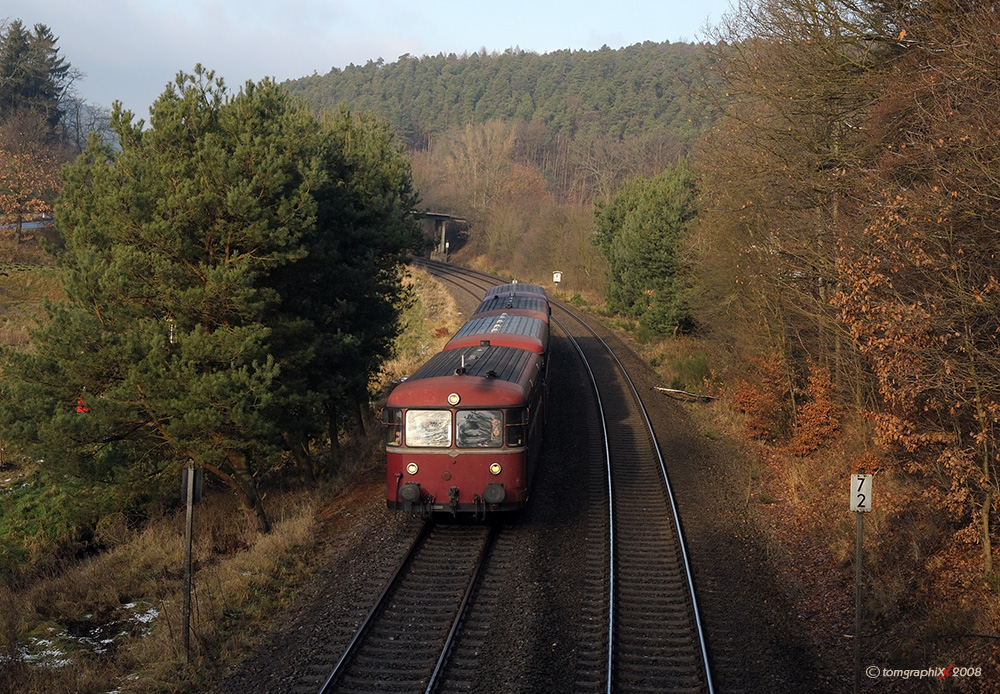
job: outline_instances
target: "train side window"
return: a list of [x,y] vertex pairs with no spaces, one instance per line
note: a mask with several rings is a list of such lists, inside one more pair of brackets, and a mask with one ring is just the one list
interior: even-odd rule
[[381,420],[384,427],[385,441],[388,446],[402,446],[403,423],[402,411],[396,408],[385,408],[382,412]]
[[502,410],[457,410],[456,415],[456,442],[459,447],[502,447]]
[[506,445],[510,447],[515,447],[524,446],[526,442],[527,420],[527,409],[523,408],[507,410]]
[[407,447],[449,447],[451,443],[451,412],[447,410],[407,410],[405,417],[405,434]]

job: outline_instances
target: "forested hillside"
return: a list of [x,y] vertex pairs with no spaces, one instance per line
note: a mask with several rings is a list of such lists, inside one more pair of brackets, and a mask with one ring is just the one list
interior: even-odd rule
[[692,79],[703,54],[698,44],[645,42],[617,50],[581,51],[566,50],[543,54],[512,49],[500,54],[474,53],[470,55],[402,56],[395,62],[370,61],[363,66],[352,66],[284,83],[294,95],[303,97],[316,109],[347,104],[351,109],[376,111],[386,117],[411,149],[426,147],[430,138],[457,127],[499,119],[543,122],[548,142],[609,135],[617,138],[655,134],[689,145],[711,120],[711,112],[691,100],[685,85]]
[[414,57],[406,54],[394,62],[374,61],[284,83],[292,94],[303,98],[317,111],[343,109],[377,112],[387,119],[410,151],[415,183],[425,209],[450,212],[468,221],[451,245],[465,262],[477,263],[517,275],[543,277],[558,267],[563,271],[567,288],[603,292],[606,263],[593,242],[592,202],[610,199],[630,177],[654,178],[686,156],[698,138],[707,132],[717,112],[710,100],[695,98],[711,74],[705,67],[706,53],[702,44],[647,42],[615,50],[559,51],[543,55],[514,49],[503,53]]

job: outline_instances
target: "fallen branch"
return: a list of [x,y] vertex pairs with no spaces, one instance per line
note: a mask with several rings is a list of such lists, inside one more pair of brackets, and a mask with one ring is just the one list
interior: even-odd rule
[[681,400],[695,400],[706,401],[715,400],[714,396],[696,394],[681,390],[661,387],[653,387],[654,390],[664,393],[671,397]]

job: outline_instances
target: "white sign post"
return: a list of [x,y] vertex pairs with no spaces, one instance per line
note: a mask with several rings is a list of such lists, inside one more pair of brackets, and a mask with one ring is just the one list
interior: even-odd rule
[[858,474],[851,475],[850,502],[850,511],[856,513],[856,588],[855,605],[856,609],[854,655],[855,674],[854,693],[859,694],[861,686],[861,654],[860,643],[861,639],[862,583],[863,535],[863,514],[872,511],[872,474],[865,474],[864,469],[859,468]]
[[872,509],[872,483],[873,475],[869,474],[864,474],[862,469],[858,474],[851,475],[850,511],[859,513],[870,512]]

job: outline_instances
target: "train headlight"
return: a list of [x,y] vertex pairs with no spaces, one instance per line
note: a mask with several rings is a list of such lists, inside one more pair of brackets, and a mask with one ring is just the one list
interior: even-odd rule
[[406,465],[406,470],[408,474],[413,475],[417,473],[419,469],[418,465],[414,462],[411,462]]
[[494,475],[499,475],[502,471],[501,465],[497,462],[493,462],[489,468],[490,473]]
[[450,405],[454,406],[458,405],[461,399],[459,393],[452,393],[448,396],[447,400]]

